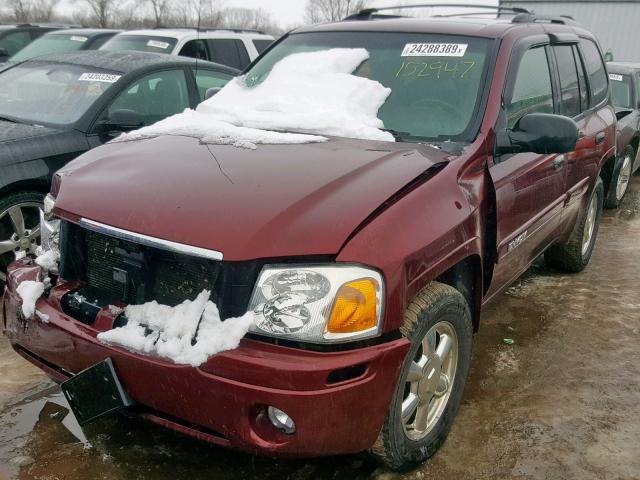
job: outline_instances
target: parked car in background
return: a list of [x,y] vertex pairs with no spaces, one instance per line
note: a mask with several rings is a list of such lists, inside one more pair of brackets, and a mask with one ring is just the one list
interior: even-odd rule
[[46,25],[28,24],[20,24],[18,25],[0,25],[0,63],[6,62],[9,58],[17,53],[31,42],[48,32],[69,27],[65,26]]
[[8,59],[8,62],[15,63],[51,54],[63,53],[84,50],[95,50],[99,48],[112,37],[122,31],[118,30],[97,29],[75,29],[71,30],[60,30],[47,33],[34,41]]
[[612,93],[612,101],[616,111],[617,121],[617,149],[618,153],[615,165],[607,174],[605,181],[607,188],[607,193],[605,201],[605,208],[616,208],[620,203],[626,194],[631,177],[640,167],[640,63],[609,62],[607,65]]
[[242,70],[274,41],[273,37],[262,32],[249,30],[171,29],[162,28],[151,30],[140,30],[123,32],[109,40],[101,49],[110,51],[129,50],[143,51],[185,56],[214,62]]
[[4,282],[6,267],[18,255],[34,252],[40,234],[38,216],[38,210],[49,187],[53,173],[78,155],[111,139],[125,131],[152,124],[161,119],[195,106],[203,100],[207,89],[221,87],[240,72],[232,68],[203,61],[197,63],[192,59],[142,52],[109,52],[91,51],[55,55],[42,59],[34,59],[16,65],[0,73],[0,283]]
[[[50,275],[51,291],[42,282],[44,272],[29,258],[12,263],[5,292],[6,332],[16,351],[59,381],[67,381],[65,392],[77,417],[86,420],[132,404],[131,413],[218,445],[273,456],[313,456],[352,453],[370,449],[389,468],[405,471],[433,455],[444,442],[456,416],[472,360],[473,332],[479,328],[481,310],[544,253],[549,264],[570,273],[586,268],[595,246],[604,195],[600,172],[615,160],[615,118],[603,56],[593,35],[567,18],[539,17],[521,9],[513,19],[385,18],[372,8],[343,22],[304,27],[287,35],[260,58],[246,74],[247,87],[268,85],[271,68],[291,54],[343,48],[369,52],[354,73],[380,83],[392,91],[376,114],[387,130],[386,141],[331,136],[321,143],[254,145],[253,149],[220,144],[176,133],[106,145],[87,153],[55,178],[47,203],[47,224],[61,232],[59,275]],[[216,307],[195,319],[198,328],[219,312],[225,324],[251,312],[250,335],[235,349],[211,356],[197,366],[181,365],[99,341],[98,335],[129,323],[121,307],[155,300],[169,306],[195,297],[208,292]],[[141,324],[163,323],[162,315],[130,310]],[[43,295],[19,295],[26,279],[40,286]],[[160,333],[135,348],[146,351],[165,338]],[[196,326],[179,339],[182,346],[196,341]],[[146,329],[132,320],[131,325],[139,334]],[[206,341],[222,341],[210,333]],[[22,298],[32,299],[26,310]]]

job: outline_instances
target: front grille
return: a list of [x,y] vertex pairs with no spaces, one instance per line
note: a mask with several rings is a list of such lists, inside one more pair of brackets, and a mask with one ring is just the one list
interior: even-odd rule
[[85,232],[86,259],[86,279],[88,287],[114,299],[129,303],[141,303],[151,300],[156,300],[160,303],[168,305],[176,305],[186,300],[193,300],[203,290],[213,290],[220,270],[220,262],[175,253],[137,244],[91,231]]

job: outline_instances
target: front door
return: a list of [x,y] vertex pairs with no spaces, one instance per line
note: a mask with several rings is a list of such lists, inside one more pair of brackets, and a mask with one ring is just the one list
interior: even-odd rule
[[[566,163],[564,155],[543,155],[532,153],[520,153],[494,157],[490,172],[496,195],[497,244],[496,261],[493,278],[488,294],[489,298],[520,275],[541,252],[556,238],[565,201]],[[509,75],[503,115],[507,127],[512,128],[523,115],[530,113],[555,113],[555,106],[549,58],[549,48],[544,45],[536,45],[523,52],[519,62],[512,62]]]

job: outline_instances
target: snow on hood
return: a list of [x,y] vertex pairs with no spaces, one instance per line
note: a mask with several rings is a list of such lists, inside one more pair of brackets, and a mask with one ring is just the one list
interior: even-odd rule
[[124,311],[128,321],[127,325],[97,334],[98,340],[104,343],[121,346],[135,352],[156,355],[170,360],[177,364],[185,364],[197,367],[206,361],[211,355],[236,348],[255,318],[252,311],[239,318],[232,318],[222,321],[216,305],[210,301],[210,291],[202,291],[194,301],[187,300],[174,307],[159,304],[155,301],[143,304],[127,306]]
[[257,144],[295,144],[327,141],[323,135],[370,140],[394,141],[392,134],[379,130],[385,126],[376,114],[392,91],[378,82],[351,74],[370,54],[364,49],[337,48],[328,50],[293,54],[276,63],[263,82],[253,87],[246,86],[246,77],[239,77],[231,81],[216,95],[200,104],[195,111],[190,109],[152,125],[120,136],[115,141],[135,140],[163,135],[175,135],[196,137],[204,143],[228,145],[255,149]]

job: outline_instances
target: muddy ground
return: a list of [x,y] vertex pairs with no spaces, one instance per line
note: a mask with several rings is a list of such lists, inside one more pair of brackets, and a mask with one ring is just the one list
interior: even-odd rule
[[[5,338],[0,338],[0,478],[31,479],[147,479],[151,480],[246,479],[429,479],[640,479],[640,179],[637,175],[621,210],[605,213],[593,261],[584,273],[568,277],[548,269],[540,262],[484,312],[480,333],[476,337],[473,367],[459,416],[444,447],[428,464],[413,472],[399,476],[380,469],[365,455],[301,461],[278,461],[239,454],[204,444],[141,421],[116,416],[91,425],[83,434],[68,414],[58,388],[36,369],[12,352]],[[515,340],[511,346],[504,343],[506,338]]]

